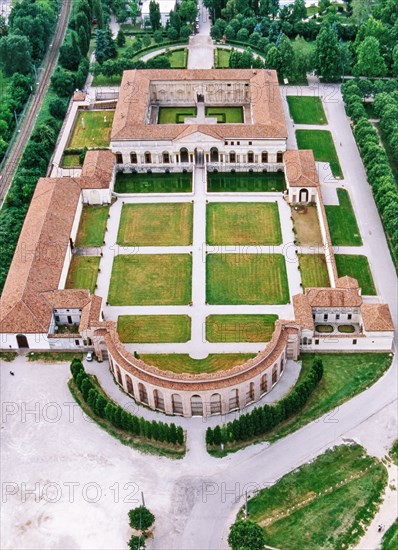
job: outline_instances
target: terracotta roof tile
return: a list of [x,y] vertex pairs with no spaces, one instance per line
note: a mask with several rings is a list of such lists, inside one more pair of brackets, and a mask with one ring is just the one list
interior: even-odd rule
[[115,157],[112,151],[108,149],[104,150],[88,150],[86,153],[82,169],[81,176],[78,178],[81,188],[92,188],[97,189],[104,188],[108,188],[112,177],[115,163]]
[[388,331],[394,331],[394,326],[389,307],[387,304],[362,304],[361,311],[364,329],[369,332]]
[[312,150],[289,150],[284,153],[285,175],[287,182],[290,187],[319,187],[319,180],[314,157]]
[[311,307],[359,307],[362,303],[362,299],[357,289],[327,288],[310,288],[312,289],[307,289],[306,294]]
[[302,329],[314,330],[314,323],[312,315],[312,309],[307,296],[303,294],[297,294],[292,297],[294,310],[295,321],[300,325]]
[[336,287],[339,288],[345,288],[358,289],[359,285],[357,279],[354,278],[349,276],[345,276],[338,278],[336,281]]

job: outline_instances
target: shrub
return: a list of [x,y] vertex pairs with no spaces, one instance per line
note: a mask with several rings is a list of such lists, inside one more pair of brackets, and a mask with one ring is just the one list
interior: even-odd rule
[[142,531],[145,531],[151,527],[155,521],[155,517],[145,506],[140,506],[133,509],[128,512],[129,522],[131,528]]

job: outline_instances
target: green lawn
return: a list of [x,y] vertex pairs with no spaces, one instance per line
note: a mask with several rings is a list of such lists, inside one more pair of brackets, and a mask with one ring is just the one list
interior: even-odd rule
[[91,293],[94,293],[97,280],[99,266],[101,257],[97,256],[73,256],[70,266],[65,287],[68,289],[89,289]]
[[105,230],[107,223],[109,212],[109,206],[84,206],[83,209],[78,232],[76,239],[76,247],[97,247],[102,246],[104,240]]
[[210,342],[269,342],[272,336],[278,316],[270,314],[225,314],[223,315],[209,315],[206,319],[206,339]]
[[377,295],[371,271],[367,257],[362,255],[350,255],[336,254],[335,257],[337,269],[339,277],[347,275],[356,279],[357,279],[363,295]]
[[332,243],[335,246],[362,246],[362,240],[348,191],[344,189],[337,189],[337,191],[339,202],[339,206],[333,205],[326,205],[325,207]]
[[215,68],[220,69],[230,68],[229,67],[229,61],[231,53],[231,51],[227,49],[220,48],[216,48],[214,52],[214,54]]
[[132,255],[119,255],[114,260],[109,290],[108,301],[111,305],[187,305],[191,299],[192,259],[189,254],[165,254],[157,255],[136,254]]
[[61,161],[61,167],[64,168],[75,168],[73,167],[80,168],[81,166],[80,159],[80,155],[78,154],[64,152],[64,154]]
[[170,51],[168,55],[169,61],[170,59],[171,68],[176,69],[184,69],[187,67],[188,55],[188,49],[186,48],[181,48],[183,49],[174,50]]
[[235,106],[227,107],[222,106],[218,107],[205,107],[205,116],[208,117],[217,118],[217,123],[243,123],[244,119],[243,108],[239,106]]
[[30,352],[26,355],[29,362],[38,361],[46,363],[64,362],[69,363],[75,358],[81,360],[83,359],[83,353],[79,352]]
[[116,175],[115,192],[120,193],[173,193],[192,192],[192,173],[184,173],[129,173],[119,173]]
[[343,178],[343,174],[341,169],[331,133],[326,130],[296,130],[297,145],[299,149],[313,149],[315,160],[323,162],[330,162],[331,170],[335,178]]
[[278,206],[277,203],[211,203],[207,205],[206,235],[207,243],[211,245],[277,245],[282,244],[282,235],[281,231]]
[[291,116],[295,124],[303,124],[320,125],[327,124],[327,119],[323,107],[321,99],[317,97],[305,97],[287,96],[287,100]]
[[168,370],[177,373],[187,373],[191,374],[210,373],[230,369],[235,366],[243,363],[256,355],[254,354],[224,353],[226,354],[209,354],[207,358],[203,359],[193,359],[187,354],[146,354],[140,356],[146,363],[157,367],[162,370]]
[[291,215],[293,219],[295,235],[297,244],[302,246],[319,248],[323,246],[317,210],[316,206],[306,206],[304,207],[296,206],[291,208]]
[[395,521],[385,534],[382,540],[381,550],[396,550],[398,547],[398,519],[395,520]]
[[118,323],[117,328],[119,336],[122,342],[127,343],[150,343],[187,342],[191,336],[191,318],[187,315],[123,315],[118,317]]
[[184,107],[159,107],[158,120],[158,124],[184,124],[184,117],[191,117],[191,118],[196,116],[196,107]]
[[192,244],[193,220],[193,205],[190,201],[189,203],[167,203],[145,204],[124,204],[122,208],[120,223],[117,240],[118,244],[124,246],[186,246]]
[[[90,148],[97,147],[108,147],[110,144],[110,137],[113,119],[114,115],[114,111],[83,111],[79,110],[76,119],[71,139],[68,144],[68,148],[81,148],[86,147]],[[82,118],[84,121],[84,129],[82,123]],[[104,122],[104,117],[106,117],[106,122]]]
[[1,362],[12,362],[18,355],[18,353],[16,352],[1,352],[0,350],[0,364],[1,366]]
[[206,295],[208,304],[286,304],[289,300],[289,290],[284,256],[280,254],[272,254],[244,253],[240,254],[227,253],[223,254],[208,254],[206,262]]
[[329,277],[327,268],[325,255],[321,254],[298,254],[302,285],[304,289],[318,287],[329,287],[330,285]]
[[271,487],[264,489],[248,502],[248,512],[250,520],[256,522],[263,528],[266,545],[286,550],[322,550],[352,547],[364,532],[364,526],[368,525],[377,511],[387,480],[387,471],[383,464],[375,458],[366,455],[365,450],[358,445],[343,445],[326,452],[315,460],[286,475]]
[[237,172],[233,173],[221,172],[208,172],[207,177],[207,186],[208,192],[268,192],[275,191],[280,192],[284,191],[286,187],[284,175],[282,172]]

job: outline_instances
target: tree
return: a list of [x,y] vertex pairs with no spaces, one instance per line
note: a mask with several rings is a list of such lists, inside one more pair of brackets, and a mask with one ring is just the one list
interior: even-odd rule
[[129,538],[128,546],[130,550],[140,550],[145,547],[145,541],[144,537],[140,537],[135,535],[132,535],[130,539]]
[[310,44],[301,36],[297,36],[292,44],[294,52],[294,75],[296,78],[300,78],[304,76],[313,69],[313,59],[312,48]]
[[260,4],[260,9],[259,7],[260,15],[266,16],[270,16],[269,15],[274,19],[279,9],[279,0],[262,0]]
[[370,0],[352,0],[352,16],[356,24],[359,26],[365,21],[369,18],[372,12],[372,6]]
[[63,97],[67,97],[72,93],[75,88],[75,77],[73,73],[61,67],[57,67],[53,74],[51,78],[51,86],[58,96]]
[[52,116],[57,119],[62,120],[65,116],[67,109],[67,102],[66,100],[59,97],[54,98],[49,104],[49,111],[51,115]]
[[295,63],[294,50],[292,44],[290,40],[287,36],[283,34],[279,43],[278,49],[279,53],[279,71],[282,78],[292,77],[294,73]]
[[358,56],[357,63],[354,68],[354,74],[361,76],[378,77],[387,75],[387,68],[384,59],[380,52],[380,44],[377,38],[369,36],[365,38],[365,39],[360,45],[357,52]]
[[328,81],[335,81],[339,80],[341,73],[340,51],[337,36],[331,25],[327,23],[322,26],[321,30],[316,39],[316,44],[315,48],[314,61],[315,68],[318,75],[322,76],[323,80]]
[[117,34],[116,41],[116,42],[119,47],[123,47],[124,46],[126,42],[126,38],[124,33],[122,29],[120,28]]
[[73,71],[76,71],[79,65],[80,60],[82,56],[80,50],[76,33],[73,31],[71,31],[70,36],[70,40],[66,42],[61,46],[60,50],[59,61],[60,65],[66,69]]
[[206,445],[210,446],[214,444],[214,440],[213,431],[211,427],[208,427],[206,431],[206,437],[205,435],[206,441]]
[[194,22],[197,15],[198,10],[196,2],[193,0],[183,0],[179,8],[179,14],[182,20],[189,22],[187,23],[192,23]]
[[238,31],[236,36],[237,40],[245,42],[248,40],[249,36],[249,31],[245,28],[243,28]]
[[175,27],[173,27],[169,26],[167,30],[167,37],[170,41],[174,41],[178,40],[179,34],[179,33]]
[[393,76],[397,78],[398,78],[398,43],[394,48],[392,56],[392,68]]
[[158,3],[154,0],[150,0],[149,9],[149,17],[151,25],[153,31],[160,29],[161,25],[161,21],[160,8]]
[[134,26],[135,25],[137,17],[139,16],[139,7],[137,2],[135,1],[134,1],[129,4],[130,10],[130,16],[131,22]]
[[158,30],[153,33],[153,38],[156,43],[159,44],[162,42],[163,42],[163,34],[161,30]]
[[237,520],[232,526],[228,538],[228,542],[232,550],[243,550],[247,549],[254,550],[263,550],[265,543],[265,537],[262,528],[257,524],[248,520],[245,521],[241,520]]
[[130,527],[137,530],[144,531],[150,528],[153,524],[155,520],[155,516],[145,507],[141,505],[141,506],[131,509],[128,513]]
[[32,70],[31,53],[31,47],[27,37],[13,34],[11,35],[3,36],[0,40],[0,65],[6,76],[10,76],[15,73],[18,72],[22,74],[27,74]]
[[291,14],[289,20],[292,24],[296,23],[302,19],[306,19],[307,15],[307,12],[304,0],[295,0],[294,5],[293,3]]
[[8,31],[8,29],[5,18],[2,16],[0,16],[0,37],[7,35]]

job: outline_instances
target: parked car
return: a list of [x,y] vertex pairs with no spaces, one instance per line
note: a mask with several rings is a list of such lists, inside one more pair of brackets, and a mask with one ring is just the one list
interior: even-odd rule
[[86,354],[86,359],[88,362],[92,362],[94,358],[94,356],[93,351],[92,353],[91,351]]

